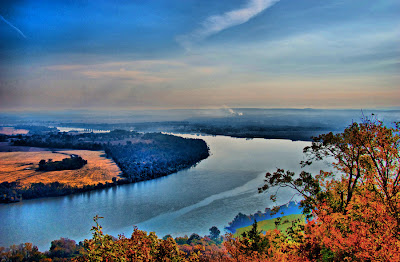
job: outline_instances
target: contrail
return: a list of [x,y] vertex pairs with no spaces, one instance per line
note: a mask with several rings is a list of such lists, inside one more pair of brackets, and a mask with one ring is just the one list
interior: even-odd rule
[[201,27],[200,27],[188,34],[176,37],[176,41],[184,47],[185,49],[190,50],[191,46],[195,43],[207,38],[212,35],[214,35],[226,29],[245,23],[254,17],[258,15],[263,11],[281,0],[248,0],[247,4],[245,7],[226,12],[220,15],[214,15],[209,17],[204,21],[202,23]]
[[27,38],[23,33],[23,32],[8,21],[1,15],[0,16],[1,20],[2,20],[16,31],[22,36],[22,37]]

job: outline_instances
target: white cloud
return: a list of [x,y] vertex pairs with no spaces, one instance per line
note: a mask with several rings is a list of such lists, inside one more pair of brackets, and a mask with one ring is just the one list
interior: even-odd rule
[[202,63],[198,61],[187,60],[143,60],[121,61],[116,61],[92,64],[63,64],[44,66],[45,69],[51,72],[56,72],[59,76],[64,74],[72,77],[83,76],[89,79],[112,80],[119,80],[145,84],[158,84],[175,83],[187,79],[200,78],[204,81],[205,76],[211,78],[224,73],[226,69],[218,65],[211,66],[206,63]]
[[105,69],[107,70],[111,68],[118,70],[125,67],[133,68],[137,69],[158,68],[163,67],[167,68],[176,67],[182,67],[187,66],[183,63],[178,61],[168,60],[135,60],[131,61],[121,61],[101,63],[91,64],[65,64],[46,66],[46,69],[54,71],[74,71],[90,69]]
[[280,0],[250,0],[244,8],[233,10],[225,13],[221,15],[216,15],[208,17],[202,24],[200,28],[197,29],[188,34],[179,36],[178,35],[177,40],[185,49],[190,49],[193,44],[206,38],[212,35],[214,35],[225,29],[245,23],[265,10]]
[[148,72],[141,71],[127,70],[123,68],[117,71],[97,71],[93,70],[89,71],[85,71],[79,72],[85,76],[94,79],[98,79],[102,78],[126,80],[132,81],[140,83],[161,83],[168,82],[174,79],[171,78],[158,76]]

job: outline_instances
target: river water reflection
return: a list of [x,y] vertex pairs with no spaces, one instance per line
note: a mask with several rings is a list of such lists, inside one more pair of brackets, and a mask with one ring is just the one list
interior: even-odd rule
[[[272,205],[266,194],[258,194],[257,189],[262,183],[265,172],[274,172],[278,167],[300,172],[299,162],[303,159],[302,149],[311,143],[299,141],[254,139],[250,140],[220,136],[204,136],[184,135],[184,136],[204,139],[210,147],[211,156],[194,167],[159,179],[63,197],[32,200],[6,205],[0,205],[0,246],[30,242],[38,246],[41,251],[48,250],[52,240],[65,237],[79,241],[91,237],[90,230],[93,224],[92,218],[97,214],[105,218],[100,220],[105,232],[113,235],[124,234],[129,237],[135,225],[145,231],[154,231],[161,237],[167,234],[175,236],[196,233],[203,235],[208,234],[208,229],[212,226],[218,226],[221,230],[240,212],[248,214],[261,211]],[[278,199],[282,203],[287,202],[293,193],[281,190]],[[324,163],[320,163],[307,170],[316,173],[322,168],[328,169]]]

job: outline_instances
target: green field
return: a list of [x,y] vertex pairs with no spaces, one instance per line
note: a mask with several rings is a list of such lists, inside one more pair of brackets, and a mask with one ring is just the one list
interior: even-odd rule
[[[276,227],[275,222],[277,218],[267,220],[257,221],[259,230],[266,231],[274,229],[278,228],[277,229],[283,232],[286,232],[287,228],[288,228],[293,224],[290,222],[300,219],[301,223],[304,224],[304,215],[300,214],[293,214],[291,215],[283,216],[281,222],[281,224]],[[251,231],[252,225],[249,226],[236,229],[235,236],[240,236],[243,232],[247,231]],[[287,219],[289,222],[284,223]]]

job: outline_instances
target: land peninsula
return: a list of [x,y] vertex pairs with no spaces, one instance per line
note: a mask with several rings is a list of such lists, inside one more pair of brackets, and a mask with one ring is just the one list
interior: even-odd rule
[[[24,199],[64,195],[153,179],[171,174],[194,165],[209,156],[209,148],[203,140],[185,138],[158,133],[138,133],[133,131],[115,130],[108,133],[95,134],[91,133],[71,134],[63,132],[50,132],[46,134],[20,135],[7,136],[0,146],[0,175],[0,203],[7,203],[18,202]],[[69,168],[71,162],[81,159],[79,168]]]

